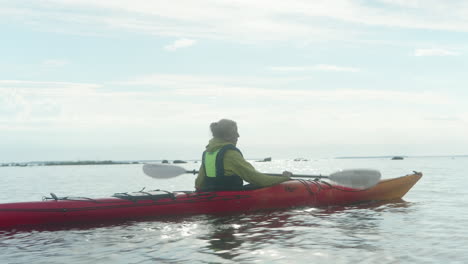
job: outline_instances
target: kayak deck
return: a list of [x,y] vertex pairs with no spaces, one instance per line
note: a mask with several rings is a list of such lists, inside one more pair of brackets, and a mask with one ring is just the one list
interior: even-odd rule
[[168,216],[175,216],[201,214],[225,214],[308,206],[317,207],[354,204],[375,201],[386,201],[402,198],[422,176],[422,173],[416,173],[397,178],[382,180],[375,186],[367,189],[355,189],[334,184],[319,180],[291,180],[274,186],[245,191],[191,192],[156,192],[118,193],[112,197],[95,199],[66,197],[61,199],[54,195],[44,201],[0,204],[0,229],[9,229],[26,226],[59,225],[65,225],[83,223],[102,223],[112,221],[139,220]]

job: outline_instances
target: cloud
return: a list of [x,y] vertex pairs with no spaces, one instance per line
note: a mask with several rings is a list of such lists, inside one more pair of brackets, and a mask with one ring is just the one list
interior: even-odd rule
[[275,66],[268,68],[273,71],[288,72],[300,72],[313,70],[313,67],[309,67],[293,66]]
[[42,65],[46,67],[62,67],[70,63],[66,60],[54,59],[50,59],[42,62]]
[[[302,106],[297,109],[315,109],[321,112],[347,113],[346,107],[370,109],[377,103],[380,109],[387,103],[393,106],[402,105],[401,114],[405,115],[404,105],[453,105],[452,99],[443,94],[426,92],[409,92],[374,90],[353,90],[349,89],[327,90],[305,89],[268,89],[271,83],[283,82],[287,83],[289,79],[253,78],[244,79],[234,76],[162,75],[155,74],[120,85],[132,88],[126,91],[107,89],[101,84],[0,80],[0,127],[11,129],[18,127],[24,128],[26,124],[37,128],[37,122],[41,122],[51,128],[88,128],[93,129],[111,127],[144,127],[150,125],[151,120],[166,120],[170,118],[205,118],[215,113],[236,116],[249,116],[252,112],[259,112],[259,104],[263,110],[274,115],[283,115],[282,107],[295,106]],[[238,108],[238,102],[243,102],[244,107]],[[223,105],[221,110],[218,105]],[[112,86],[117,84],[106,84]]]
[[424,3],[422,1],[418,0],[377,0],[377,2],[380,2],[389,5],[391,5],[403,7],[416,8],[424,7]]
[[60,82],[25,81],[19,80],[0,80],[0,118],[0,126],[9,129],[13,129],[16,124],[27,122],[34,122],[47,120],[51,121],[55,120],[61,114],[61,110],[70,103],[70,99],[78,102],[83,98],[92,98],[96,93],[96,89],[102,86],[96,84],[82,83]]
[[324,65],[317,65],[316,68],[317,70],[326,71],[346,72],[358,72],[361,70],[357,68],[347,67],[343,67],[332,65],[326,65],[322,64]]
[[416,49],[414,52],[414,56],[457,56],[462,55],[458,52],[452,51],[451,50],[443,49],[431,48],[433,49]]
[[[367,26],[410,29],[426,29],[468,32],[468,21],[466,17],[468,6],[461,1],[442,1],[428,0],[423,2],[414,0],[407,3],[397,0],[382,0],[376,4],[372,4],[368,1],[342,0],[321,0],[313,1],[293,0],[286,2],[278,0],[238,1],[222,1],[215,4],[211,0],[189,1],[169,1],[123,0],[118,1],[62,0],[30,1],[23,5],[17,5],[14,0],[4,4],[0,9],[0,16],[7,21],[18,21],[43,30],[47,27],[52,30],[71,34],[75,33],[108,32],[110,28],[118,32],[124,30],[162,36],[195,38],[226,39],[239,42],[279,40],[324,41],[332,39],[362,40],[362,33],[368,30]],[[168,47],[177,49],[177,45],[172,44]]]
[[175,41],[171,44],[164,47],[166,50],[170,51],[174,51],[181,48],[186,48],[192,46],[196,43],[196,40],[191,39],[187,39],[183,38],[184,39],[179,39]]
[[48,90],[52,89],[57,91],[61,90],[82,92],[84,90],[95,89],[103,86],[99,84],[87,83],[61,82],[53,81],[35,81],[13,80],[0,80],[0,89],[41,89],[40,91]]
[[[213,121],[225,117],[237,120],[244,131],[242,144],[254,145],[271,143],[280,138],[294,145],[310,142],[311,138],[320,138],[321,144],[358,144],[408,142],[412,139],[418,141],[423,134],[429,141],[439,136],[443,138],[454,135],[458,139],[466,136],[466,108],[458,109],[454,105],[461,105],[465,98],[455,98],[442,92],[355,89],[285,89],[263,88],[279,82],[288,83],[289,78],[242,78],[238,76],[219,76],[152,74],[119,85],[127,89],[115,89],[116,83],[97,84],[6,80],[0,80],[0,136],[18,141],[18,137],[27,137],[30,141],[69,146],[74,144],[91,148],[105,145],[120,146],[126,142],[151,146],[168,146],[174,144],[198,144],[200,148],[209,136],[208,124]],[[433,119],[439,117],[460,118],[450,122],[450,130],[440,124],[449,121]],[[427,131],[434,132],[431,137]]]
[[322,71],[343,72],[359,72],[362,70],[361,69],[353,67],[346,67],[333,65],[323,64],[318,64],[320,65],[310,66],[311,67],[303,66],[288,66],[270,67],[270,69],[274,71],[289,72],[295,72],[314,71]]
[[[202,98],[213,97],[223,100],[236,102],[241,101],[245,102],[249,100],[261,102],[273,100],[290,102],[291,104],[300,102],[305,103],[314,97],[315,103],[322,102],[368,102],[370,103],[383,101],[404,104],[421,104],[448,105],[453,104],[452,98],[443,94],[427,91],[423,92],[417,91],[378,90],[362,89],[349,89],[345,88],[332,90],[322,89],[283,89],[292,81],[297,81],[297,79],[284,77],[252,78],[247,78],[240,76],[202,75],[162,74],[150,74],[152,75],[142,76],[127,82],[116,83],[115,85],[127,86],[132,87],[132,92],[136,91],[138,86],[147,88],[150,87],[159,88],[162,93],[180,98],[188,97],[193,98],[198,97]],[[152,92],[148,92],[145,88],[146,96],[150,97]],[[276,84],[280,84],[278,89],[272,88]]]

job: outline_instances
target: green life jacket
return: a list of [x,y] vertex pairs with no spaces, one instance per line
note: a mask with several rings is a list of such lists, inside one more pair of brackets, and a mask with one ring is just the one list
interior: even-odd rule
[[202,165],[205,171],[205,178],[203,182],[203,186],[201,188],[202,191],[211,191],[234,190],[241,190],[243,185],[243,181],[241,177],[237,175],[227,176],[225,175],[224,166],[224,155],[227,150],[233,150],[237,151],[242,155],[239,149],[237,149],[234,145],[230,144],[224,146],[218,150],[211,152],[207,151],[203,152]]

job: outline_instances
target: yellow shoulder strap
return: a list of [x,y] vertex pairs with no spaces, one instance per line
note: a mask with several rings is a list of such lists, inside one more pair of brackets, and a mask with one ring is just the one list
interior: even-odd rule
[[204,159],[205,158],[204,162],[205,166],[205,172],[207,177],[212,177],[212,178],[216,177],[216,158],[220,149],[216,150],[218,151],[212,152],[206,152],[205,155]]

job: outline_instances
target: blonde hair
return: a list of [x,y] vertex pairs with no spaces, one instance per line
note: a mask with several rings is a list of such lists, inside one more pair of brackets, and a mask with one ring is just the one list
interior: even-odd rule
[[210,129],[212,133],[213,137],[219,138],[227,140],[231,138],[235,133],[237,126],[236,122],[232,120],[226,119],[222,119],[217,122],[214,122],[210,124]]

